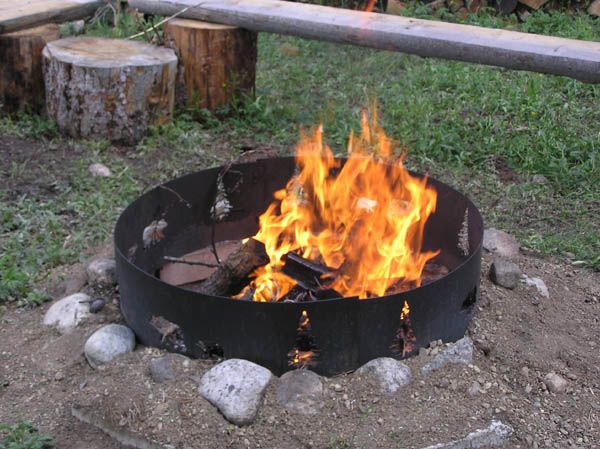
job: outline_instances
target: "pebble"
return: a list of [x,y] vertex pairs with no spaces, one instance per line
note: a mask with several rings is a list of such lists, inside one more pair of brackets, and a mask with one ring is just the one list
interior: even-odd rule
[[98,163],[93,163],[95,164],[91,164],[88,168],[89,172],[94,176],[99,177],[111,177],[112,175],[111,171],[110,170],[106,165]]
[[119,355],[131,352],[135,347],[135,336],[132,330],[124,325],[114,324],[109,324],[99,329],[90,336],[86,342],[84,348],[84,354],[90,365],[94,368],[109,362]]
[[169,353],[157,358],[152,359],[149,364],[149,372],[151,377],[155,382],[160,383],[176,380],[176,376],[174,367],[178,362],[182,365],[189,359],[181,354]]
[[410,368],[403,363],[392,358],[383,357],[372,360],[361,367],[355,373],[366,378],[370,381],[378,386],[382,392],[389,394],[393,394],[401,387],[409,384],[412,376]]
[[[320,376],[309,370],[293,370],[282,375],[277,384],[276,394],[277,400],[283,407],[290,411],[304,415],[313,415],[318,413],[322,408],[324,404],[324,387]],[[348,401],[348,396],[344,394],[342,399]]]
[[519,283],[522,274],[520,268],[514,263],[504,259],[499,258],[494,261],[490,267],[489,276],[493,283],[509,289],[514,289]]
[[522,279],[527,285],[534,286],[536,289],[544,298],[548,299],[550,296],[549,291],[545,283],[542,279],[534,277],[529,277],[525,274]]
[[459,440],[452,441],[448,443],[441,443],[423,449],[462,449],[483,448],[500,446],[506,443],[510,438],[514,432],[514,429],[510,426],[503,423],[501,421],[493,420],[487,428],[474,431],[470,433],[465,437]]
[[98,258],[89,263],[86,269],[89,284],[94,285],[110,286],[115,285],[117,281],[116,276],[116,263],[114,259],[104,258]]
[[439,369],[449,363],[470,364],[473,359],[473,343],[469,337],[465,337],[448,346],[430,362],[425,365],[421,368],[421,375],[425,376],[432,371]]
[[255,419],[266,388],[272,377],[271,372],[267,369],[249,361],[238,359],[230,359],[215,366],[202,376],[199,387],[199,394],[220,410],[227,420],[239,426],[251,424]]
[[565,391],[568,385],[568,381],[561,376],[553,372],[549,372],[544,378],[544,383],[548,390],[554,393],[559,393]]
[[519,255],[519,251],[520,247],[515,237],[503,231],[491,228],[484,230],[483,244],[483,248],[487,251],[504,258],[512,259]]
[[88,318],[90,314],[89,309],[89,303],[90,297],[83,293],[77,293],[63,298],[53,303],[44,316],[43,323],[49,326],[54,326],[63,334],[71,332],[76,327]]
[[105,305],[107,301],[103,298],[94,298],[96,299],[92,300],[89,306],[89,311],[94,314],[99,312]]

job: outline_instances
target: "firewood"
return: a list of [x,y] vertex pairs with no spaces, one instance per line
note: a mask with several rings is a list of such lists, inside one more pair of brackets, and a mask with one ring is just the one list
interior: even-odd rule
[[515,11],[516,8],[518,3],[518,0],[498,0],[497,5],[498,10],[507,15],[508,15]]
[[535,10],[537,10],[541,8],[544,4],[548,2],[548,0],[518,0],[519,2],[520,3],[525,5]]
[[136,41],[79,37],[56,40],[48,44],[43,51],[47,111],[51,119],[55,120],[61,132],[77,138],[108,139],[134,145],[142,138],[149,126],[167,123],[172,116],[174,100],[174,83],[177,66],[177,58],[172,50]]
[[590,5],[588,9],[588,13],[592,15],[600,17],[600,0],[594,0]]
[[256,45],[257,33],[232,26],[189,20],[175,19],[167,22],[164,29],[165,45],[175,50],[179,58],[179,70],[176,85],[176,100],[178,105],[214,111],[221,107],[229,105],[236,95],[253,92],[255,84],[257,49]]
[[34,112],[43,112],[45,103],[44,81],[42,70],[42,51],[48,42],[54,41],[60,38],[60,29],[55,23],[38,27],[0,35],[0,91],[0,100],[6,112],[23,112],[27,110]]
[[253,239],[249,239],[241,248],[228,256],[221,266],[219,266],[213,274],[201,284],[197,291],[206,295],[218,296],[227,294],[232,288],[244,280],[257,268],[266,264],[269,260],[263,244]]

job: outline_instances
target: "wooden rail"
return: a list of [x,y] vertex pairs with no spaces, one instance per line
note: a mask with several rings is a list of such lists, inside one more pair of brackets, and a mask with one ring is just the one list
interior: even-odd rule
[[130,5],[145,13],[169,16],[185,10],[179,17],[233,25],[256,31],[293,35],[306,38],[356,45],[431,57],[455,60],[522,70],[567,76],[589,83],[600,83],[600,42],[593,42],[552,37],[495,29],[348,10],[322,6],[274,0],[129,0]]
[[58,23],[67,21],[80,19],[93,14],[104,2],[101,0],[0,0],[0,34],[11,32],[53,22]]

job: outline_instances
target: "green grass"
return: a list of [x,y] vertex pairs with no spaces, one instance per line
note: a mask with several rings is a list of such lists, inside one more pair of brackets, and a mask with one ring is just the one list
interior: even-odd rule
[[0,422],[0,438],[3,438],[0,442],[0,449],[49,449],[55,446],[53,439],[50,435],[40,433],[34,428],[30,422],[22,421],[13,425],[1,424]]
[[[327,141],[337,153],[343,153],[349,131],[358,128],[361,108],[371,99],[377,100],[382,124],[390,136],[408,146],[408,162],[412,167],[429,172],[471,196],[482,210],[487,226],[497,226],[517,234],[522,244],[550,254],[575,253],[575,264],[600,269],[600,87],[565,78],[408,56],[400,54],[273,35],[260,34],[256,95],[238,101],[219,118],[204,111],[180,111],[172,124],[154,128],[136,149],[124,152],[106,142],[74,142],[83,150],[64,173],[48,173],[61,186],[54,195],[12,195],[0,192],[0,302],[13,299],[25,304],[37,304],[46,297],[38,287],[51,268],[80,260],[89,247],[109,239],[118,213],[145,188],[189,171],[227,160],[244,141],[262,142],[292,151],[300,126],[308,127],[323,121]],[[467,17],[463,22],[600,41],[599,20],[571,11],[536,12],[523,23],[487,11]],[[0,118],[1,134],[46,141],[49,146],[66,145],[53,124],[35,116],[23,115],[16,118]],[[145,26],[128,15],[115,30],[102,20],[87,28],[94,35],[129,36]],[[500,182],[493,161],[503,158],[519,179],[517,184]],[[89,177],[86,167],[93,162],[104,162],[116,175],[107,179]],[[0,167],[10,180],[24,176],[28,169],[27,163]],[[431,18],[420,2],[410,2],[405,14]],[[549,184],[532,183],[533,174],[545,175]],[[443,10],[437,14],[445,20],[459,20]],[[155,161],[141,169],[138,163],[146,159]]]

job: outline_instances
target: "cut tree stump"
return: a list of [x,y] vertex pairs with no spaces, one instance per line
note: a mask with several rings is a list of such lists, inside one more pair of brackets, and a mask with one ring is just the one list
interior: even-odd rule
[[43,51],[44,75],[48,116],[55,120],[61,132],[79,138],[107,139],[131,145],[139,141],[145,134],[148,126],[167,123],[172,117],[174,98],[174,85],[177,68],[177,58],[172,50],[137,41],[79,37],[59,40],[49,43]]
[[183,19],[175,19],[168,22],[164,27],[165,45],[174,49],[180,61],[176,87],[176,101],[179,106],[195,107],[214,111],[223,106],[228,106],[236,96],[254,91],[255,83],[257,49],[256,45],[257,33],[237,27]]
[[60,33],[58,25],[54,23],[29,29],[0,35],[0,95],[0,102],[3,106],[4,111],[11,113],[27,111],[36,112],[43,111],[45,98],[44,87],[44,82],[42,70],[42,51],[47,43],[59,39]]

